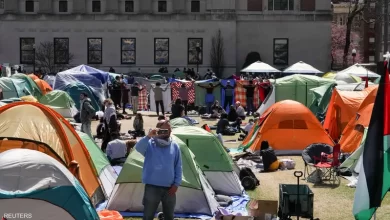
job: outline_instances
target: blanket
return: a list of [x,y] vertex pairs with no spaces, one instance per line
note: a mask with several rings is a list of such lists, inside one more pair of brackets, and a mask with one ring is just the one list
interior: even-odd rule
[[196,84],[192,81],[176,80],[174,80],[176,81],[171,83],[172,101],[176,100],[178,98],[179,94],[179,88],[180,88],[182,83],[185,83],[187,88],[190,88],[188,89],[189,97],[188,104],[195,103],[195,89],[194,84]]
[[[196,97],[195,101],[195,105],[198,106],[203,106],[207,105],[205,103],[206,89],[198,86],[199,85],[203,86],[207,86],[209,83],[213,83],[213,85],[216,85],[220,82],[213,82],[213,80],[203,80],[201,81],[196,81],[195,84],[195,97]],[[216,86],[213,91],[214,99],[220,101],[221,99],[221,88],[220,86]]]
[[[170,84],[162,84],[161,87],[162,89],[166,89],[167,90],[163,92],[163,98],[164,108],[165,112],[171,112],[171,101],[172,103],[171,89]],[[154,96],[154,92],[152,88],[150,90],[150,110],[152,111],[156,111],[156,108]],[[160,111],[161,111],[160,105],[159,107]]]
[[[235,102],[239,101],[243,107],[246,107],[246,89],[242,86],[247,85],[249,85],[249,80],[239,80],[241,81],[236,81],[237,85],[235,89]],[[257,86],[254,93],[254,106],[256,110],[259,106],[259,94]],[[256,84],[259,82],[257,80],[253,80],[253,83]]]

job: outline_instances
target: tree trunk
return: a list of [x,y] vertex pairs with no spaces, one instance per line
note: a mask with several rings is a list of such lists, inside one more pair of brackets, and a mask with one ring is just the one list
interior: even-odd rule
[[347,59],[349,54],[349,51],[351,43],[351,36],[352,26],[353,20],[355,16],[354,13],[351,13],[348,17],[346,26],[346,34],[344,50],[343,57],[343,66],[345,69],[348,65]]

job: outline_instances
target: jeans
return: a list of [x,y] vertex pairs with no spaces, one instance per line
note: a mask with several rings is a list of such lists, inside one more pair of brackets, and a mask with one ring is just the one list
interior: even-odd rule
[[213,103],[214,102],[206,102],[207,109],[207,113],[210,114],[212,114],[212,108],[211,110]]
[[88,121],[81,124],[81,132],[82,132],[88,135],[92,138],[93,138],[92,136],[91,125],[91,121]]
[[253,114],[254,110],[254,106],[253,101],[254,103],[254,98],[252,97],[246,97],[247,111],[247,115],[249,115],[251,111]]
[[182,100],[182,103],[184,107],[185,115],[187,115],[187,110],[188,112],[187,108],[188,110],[188,100]]
[[158,100],[160,101],[155,101],[157,115],[159,115],[159,104],[161,107],[161,111],[163,116],[164,114],[164,105],[163,100]]
[[131,97],[132,101],[132,104],[133,114],[137,114],[138,108],[138,96],[133,96]]
[[225,96],[224,107],[224,108],[227,112],[227,108],[229,105],[229,108],[231,104],[232,106],[233,100],[233,96]]
[[156,212],[161,201],[164,216],[164,220],[173,220],[174,218],[174,211],[176,203],[176,195],[168,195],[168,192],[169,188],[167,187],[163,187],[145,184],[144,194],[143,201],[144,209],[144,213],[143,220],[153,220]]

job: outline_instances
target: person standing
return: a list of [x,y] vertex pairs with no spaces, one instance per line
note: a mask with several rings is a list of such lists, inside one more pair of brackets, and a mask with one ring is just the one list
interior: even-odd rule
[[233,100],[235,85],[233,87],[230,82],[231,81],[227,81],[227,85],[226,86],[222,86],[225,91],[224,106],[224,110],[228,111],[227,110],[227,107],[233,104]]
[[242,86],[246,89],[246,94],[247,114],[245,115],[249,116],[252,113],[254,113],[254,93],[256,86],[251,79],[250,81],[249,79],[249,85]]
[[155,129],[150,130],[149,134],[141,139],[135,146],[136,150],[145,157],[142,175],[142,181],[145,186],[144,190],[143,203],[144,207],[143,220],[153,220],[156,212],[161,201],[162,204],[163,214],[164,220],[173,220],[176,201],[176,193],[182,181],[182,162],[180,149],[177,143],[174,142],[170,136],[171,134],[171,127],[168,121],[163,120],[158,122]]
[[138,82],[135,82],[133,86],[131,88],[131,96],[132,102],[133,114],[137,114],[138,109],[138,105],[139,99],[138,101],[139,93],[139,92],[143,90],[145,88],[140,88],[140,87]]
[[110,94],[113,101],[116,109],[120,108],[121,98],[121,80],[119,76],[116,76],[114,81],[112,82]]
[[91,103],[91,101],[86,93],[82,92],[80,95],[80,120],[82,125],[81,126],[81,132],[88,134],[92,139],[91,122],[92,119],[95,115],[96,110],[93,107]]
[[187,88],[185,83],[182,83],[180,88],[179,89],[179,97],[181,101],[181,103],[184,107],[184,112],[186,116],[187,114],[188,107],[189,93],[188,88]]
[[157,115],[159,115],[159,104],[161,108],[162,115],[164,115],[164,110],[163,93],[168,89],[162,89],[161,87],[161,83],[159,82],[158,81],[154,87],[152,84],[152,87],[154,94],[156,109]]
[[219,84],[219,83],[215,85],[213,83],[209,83],[207,86],[203,86],[199,84],[197,85],[200,87],[206,89],[205,101],[207,108],[207,112],[208,114],[212,114],[212,109],[211,109],[213,104],[215,100],[215,98],[213,94],[214,88],[218,86]]
[[121,113],[126,114],[127,114],[126,109],[127,104],[129,103],[129,94],[130,88],[129,90],[129,85],[127,84],[123,81],[122,80],[121,87],[121,92],[122,104],[123,112]]

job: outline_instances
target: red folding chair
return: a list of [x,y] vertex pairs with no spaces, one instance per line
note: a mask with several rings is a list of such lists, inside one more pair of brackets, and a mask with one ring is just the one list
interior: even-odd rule
[[336,144],[333,148],[333,153],[328,155],[328,154],[323,153],[321,156],[321,161],[315,165],[314,165],[317,169],[321,169],[323,171],[322,180],[328,181],[332,181],[334,185],[337,182],[335,181],[339,182],[339,176],[338,178],[339,170],[340,169],[338,169],[341,164],[339,160],[340,154],[340,144]]

